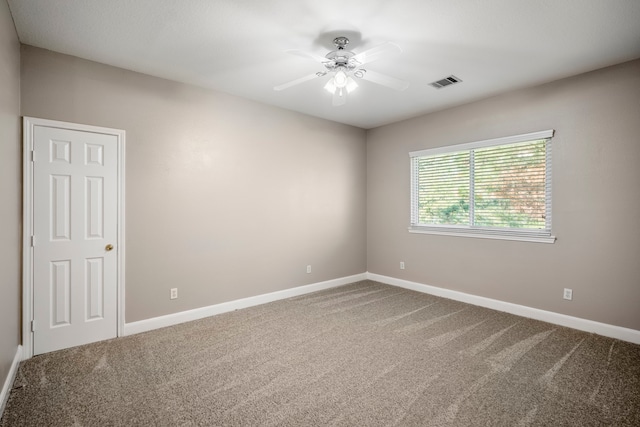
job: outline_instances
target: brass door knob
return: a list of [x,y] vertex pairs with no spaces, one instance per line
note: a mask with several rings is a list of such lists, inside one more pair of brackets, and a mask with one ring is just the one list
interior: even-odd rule
[[105,248],[106,251],[111,251],[113,249],[113,245],[111,244],[107,244]]

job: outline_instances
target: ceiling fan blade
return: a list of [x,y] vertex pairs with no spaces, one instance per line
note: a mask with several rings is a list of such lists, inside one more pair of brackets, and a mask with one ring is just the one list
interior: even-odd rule
[[333,106],[341,106],[346,104],[347,90],[346,92],[346,89],[339,90],[341,89],[336,89],[333,94],[333,98],[332,103]]
[[[409,86],[409,82],[379,73],[374,71],[368,70],[357,70],[360,71],[364,71],[364,73],[360,78],[368,81],[400,91],[406,90]],[[356,72],[355,74],[356,76],[360,73]]]
[[313,53],[300,50],[296,49],[289,49],[291,50],[287,50],[284,52],[294,55],[299,56],[316,61],[320,63],[325,63],[330,61],[329,59],[323,56]]
[[275,92],[276,91],[280,91],[316,78],[324,76],[327,72],[317,72],[291,81],[274,87]]
[[387,42],[362,52],[353,56],[351,60],[354,60],[361,65],[372,62],[381,58],[384,56],[396,53],[400,53],[402,52],[401,48],[397,45],[391,42]]

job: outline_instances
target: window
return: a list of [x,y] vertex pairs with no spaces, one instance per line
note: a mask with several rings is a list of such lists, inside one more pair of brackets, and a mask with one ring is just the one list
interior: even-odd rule
[[539,132],[453,146],[430,149],[409,153],[411,161],[411,217],[410,232],[478,237],[553,243],[556,239],[551,234],[551,140],[554,130]]

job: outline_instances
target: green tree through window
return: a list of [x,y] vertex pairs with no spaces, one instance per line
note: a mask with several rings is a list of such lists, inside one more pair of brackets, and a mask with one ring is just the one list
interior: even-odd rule
[[[513,230],[519,233],[533,231],[550,237],[550,154],[550,140],[553,130],[539,133],[455,146],[449,150],[442,148],[411,153],[412,165],[412,217],[411,226],[415,229],[428,227],[462,229],[496,232]],[[539,138],[526,140],[531,135]]]
[[475,199],[473,224],[477,226],[495,227],[544,229],[545,225],[545,140],[474,150],[475,171],[474,176]]

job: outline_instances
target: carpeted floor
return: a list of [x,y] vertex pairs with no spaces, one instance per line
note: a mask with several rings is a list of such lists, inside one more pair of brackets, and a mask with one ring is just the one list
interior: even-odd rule
[[362,282],[141,334],[37,356],[21,364],[0,426],[323,426],[327,425],[350,426],[640,426],[640,346],[373,282]]

